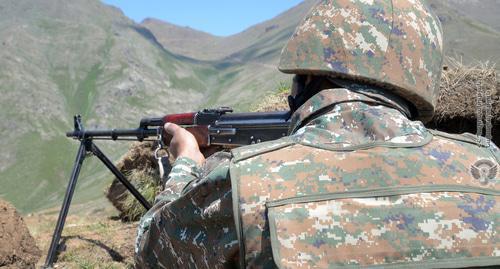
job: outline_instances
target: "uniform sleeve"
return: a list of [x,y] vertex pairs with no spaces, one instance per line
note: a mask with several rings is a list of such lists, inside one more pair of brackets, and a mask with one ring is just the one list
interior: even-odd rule
[[182,192],[187,185],[201,176],[200,173],[200,169],[197,165],[195,161],[189,158],[181,157],[176,160],[173,165],[171,171],[168,176],[165,184],[164,189],[155,199],[155,204],[160,203],[164,203],[175,200],[180,197]]
[[[185,158],[179,158],[174,164],[163,192],[159,194],[152,209],[143,217],[139,226],[136,244],[136,267],[142,268],[233,268],[237,265],[238,245],[232,209],[231,182],[229,174],[229,158],[217,159],[217,164],[209,169],[202,167],[198,168],[192,160]],[[212,157],[206,160],[210,163]]]

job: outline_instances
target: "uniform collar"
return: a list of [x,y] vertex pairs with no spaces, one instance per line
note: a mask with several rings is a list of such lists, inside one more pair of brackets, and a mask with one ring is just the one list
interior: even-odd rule
[[378,101],[363,94],[358,93],[342,88],[336,88],[334,89],[326,89],[318,93],[309,99],[294,112],[291,117],[291,121],[289,133],[293,133],[313,119],[332,110],[337,105],[344,103],[355,102],[378,103]]
[[398,143],[398,145],[406,145],[422,143],[428,140],[430,134],[421,122],[409,120],[399,109],[392,107],[385,102],[360,93],[351,91],[344,88],[322,90],[307,101],[292,115],[289,133],[302,142],[312,143],[317,145],[322,144],[334,145],[339,148],[375,143]]

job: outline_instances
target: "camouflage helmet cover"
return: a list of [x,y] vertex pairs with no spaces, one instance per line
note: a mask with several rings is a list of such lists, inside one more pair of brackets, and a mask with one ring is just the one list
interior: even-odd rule
[[414,105],[418,113],[415,118],[425,121],[432,117],[438,92],[441,73],[443,44],[441,24],[422,0],[323,0],[315,5],[299,26],[282,51],[279,68],[283,73],[325,75],[377,85],[404,98]]

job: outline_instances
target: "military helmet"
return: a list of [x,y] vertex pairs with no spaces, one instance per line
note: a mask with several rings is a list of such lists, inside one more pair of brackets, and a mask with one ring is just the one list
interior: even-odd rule
[[374,85],[404,98],[414,106],[416,114],[414,118],[426,121],[432,117],[439,88],[443,55],[442,25],[423,0],[323,0],[315,5],[299,26],[282,51],[279,68],[283,73],[322,75]]

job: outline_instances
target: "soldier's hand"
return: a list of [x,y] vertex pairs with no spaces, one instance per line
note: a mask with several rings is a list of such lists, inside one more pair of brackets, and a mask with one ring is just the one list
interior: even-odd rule
[[205,159],[203,155],[200,151],[198,143],[193,135],[189,132],[183,128],[173,123],[166,123],[164,126],[164,131],[172,137],[170,143],[169,150],[172,155],[176,159],[180,157],[186,157],[191,159],[195,161],[198,165],[202,165],[204,163]]

